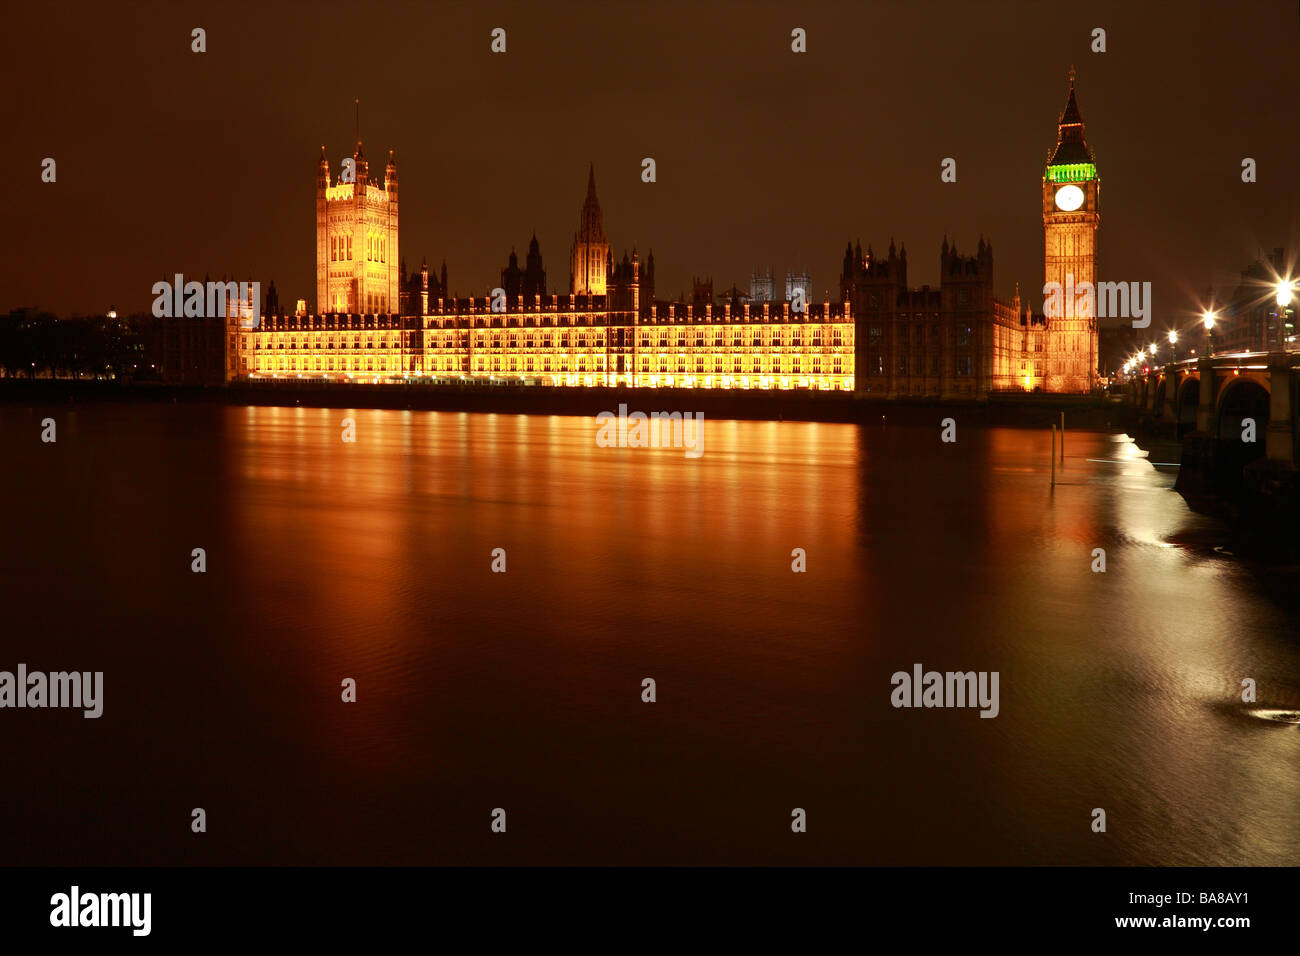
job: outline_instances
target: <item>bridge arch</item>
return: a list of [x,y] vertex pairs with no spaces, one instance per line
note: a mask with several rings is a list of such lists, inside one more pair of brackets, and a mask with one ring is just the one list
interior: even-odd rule
[[1216,438],[1241,442],[1244,421],[1249,418],[1254,420],[1259,455],[1264,453],[1264,432],[1269,422],[1270,408],[1270,395],[1267,379],[1261,380],[1245,375],[1230,375],[1220,387],[1218,398]]

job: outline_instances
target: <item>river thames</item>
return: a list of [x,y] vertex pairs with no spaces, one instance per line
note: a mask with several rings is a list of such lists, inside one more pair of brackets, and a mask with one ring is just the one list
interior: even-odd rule
[[[1121,434],[1070,432],[1054,490],[1050,484],[1050,437],[1041,430],[965,427],[957,409],[955,443],[934,428],[706,420],[698,459],[676,449],[600,448],[595,418],[259,407],[107,404],[49,410],[0,406],[6,506],[0,568],[5,614],[0,671],[103,671],[103,716],[36,708],[0,710],[5,864],[1300,864],[1300,727],[1277,717],[1300,711],[1296,569],[1256,567],[1218,550],[1228,535],[1172,491],[1174,477]],[[893,707],[891,674],[924,670],[998,673],[999,709]],[[57,419],[57,442],[40,441],[45,416]],[[191,832],[193,809],[205,810],[206,833]],[[794,809],[805,811],[808,832],[791,832]],[[506,811],[506,833],[491,831],[494,809]],[[356,702],[341,700],[344,680],[355,680]],[[1242,701],[1243,680],[1255,682],[1257,701]],[[342,441],[345,418],[355,421],[355,442]]]

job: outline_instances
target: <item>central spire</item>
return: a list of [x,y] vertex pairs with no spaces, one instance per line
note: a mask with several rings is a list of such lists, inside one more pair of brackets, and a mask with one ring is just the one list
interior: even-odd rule
[[611,270],[609,243],[603,228],[602,212],[596,193],[593,162],[589,164],[588,188],[586,197],[581,210],[578,230],[575,234],[571,254],[571,274],[570,291],[575,294],[602,295],[606,293],[608,276]]
[[589,174],[587,194],[581,211],[578,238],[584,241],[603,243],[607,241],[603,229],[603,218],[596,192],[594,173],[594,162],[589,167]]

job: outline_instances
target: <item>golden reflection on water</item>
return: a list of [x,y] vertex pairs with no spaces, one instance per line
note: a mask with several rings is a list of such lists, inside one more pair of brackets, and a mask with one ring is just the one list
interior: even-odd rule
[[[849,773],[873,774],[918,754],[977,775],[1003,806],[994,819],[961,800],[945,811],[914,792],[915,807],[986,827],[990,844],[969,844],[978,859],[1054,859],[1031,848],[1009,854],[997,840],[1025,825],[1056,849],[1056,861],[1296,862],[1297,803],[1261,802],[1260,792],[1300,794],[1295,745],[1233,710],[1241,674],[1267,679],[1272,706],[1300,706],[1296,651],[1276,643],[1277,613],[1254,598],[1243,566],[1171,543],[1200,522],[1129,440],[1072,430],[1052,489],[1050,435],[1038,430],[964,430],[954,446],[923,429],[802,423],[706,421],[703,457],[688,459],[681,449],[599,448],[595,418],[286,408],[231,409],[225,434],[234,536],[284,652],[298,654],[314,685],[352,674],[378,706],[367,720],[345,720],[333,705],[319,707],[320,739],[303,742],[371,774],[432,747],[452,760],[458,712],[479,706],[473,690],[525,700],[542,693],[559,725],[578,739],[626,719],[594,686],[635,678],[650,660],[691,705],[665,711],[685,747],[751,761],[765,749],[795,755],[812,739]],[[1000,719],[936,722],[883,709],[890,673],[915,661],[940,669],[1000,670],[1004,697]],[[1115,808],[1137,841],[1102,848],[1078,816],[1097,804]],[[1248,821],[1216,843],[1180,830],[1227,818]],[[808,574],[791,573],[793,548],[807,550]],[[492,550],[508,553],[508,574],[491,574]],[[779,726],[746,714],[756,707],[782,714]],[[355,420],[356,443],[342,442],[344,418]],[[519,755],[521,776],[548,771]],[[436,696],[420,708],[396,705],[419,694]],[[1094,548],[1106,551],[1106,572],[1093,572]]]

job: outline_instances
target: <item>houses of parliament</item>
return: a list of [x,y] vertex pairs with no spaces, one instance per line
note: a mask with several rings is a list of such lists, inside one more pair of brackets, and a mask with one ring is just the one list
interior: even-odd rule
[[[616,260],[606,231],[592,167],[570,249],[566,291],[550,291],[537,237],[532,237],[522,269],[513,251],[490,297],[460,298],[449,296],[446,264],[434,275],[426,264],[408,276],[400,256],[397,164],[390,151],[381,184],[373,183],[360,141],[351,162],[353,182],[334,181],[323,149],[316,176],[317,311],[309,313],[303,301],[289,315],[281,310],[272,286],[261,321],[251,329],[228,323],[226,378],[440,383],[476,380],[539,385],[838,390],[873,397],[979,398],[996,391],[1087,392],[1097,384],[1097,330],[1095,316],[1043,317],[1017,295],[1008,303],[993,294],[993,244],[981,237],[969,255],[946,237],[941,244],[939,286],[908,286],[908,251],[891,240],[885,253],[850,242],[843,255],[838,301],[809,302],[807,276],[788,286],[784,301],[753,287],[748,297],[735,288],[715,300],[711,281],[697,281],[690,302],[656,299],[653,251],[643,259],[635,246]],[[1088,146],[1071,76],[1068,96],[1041,179],[1045,282],[1095,282],[1100,185],[1094,158]]]

